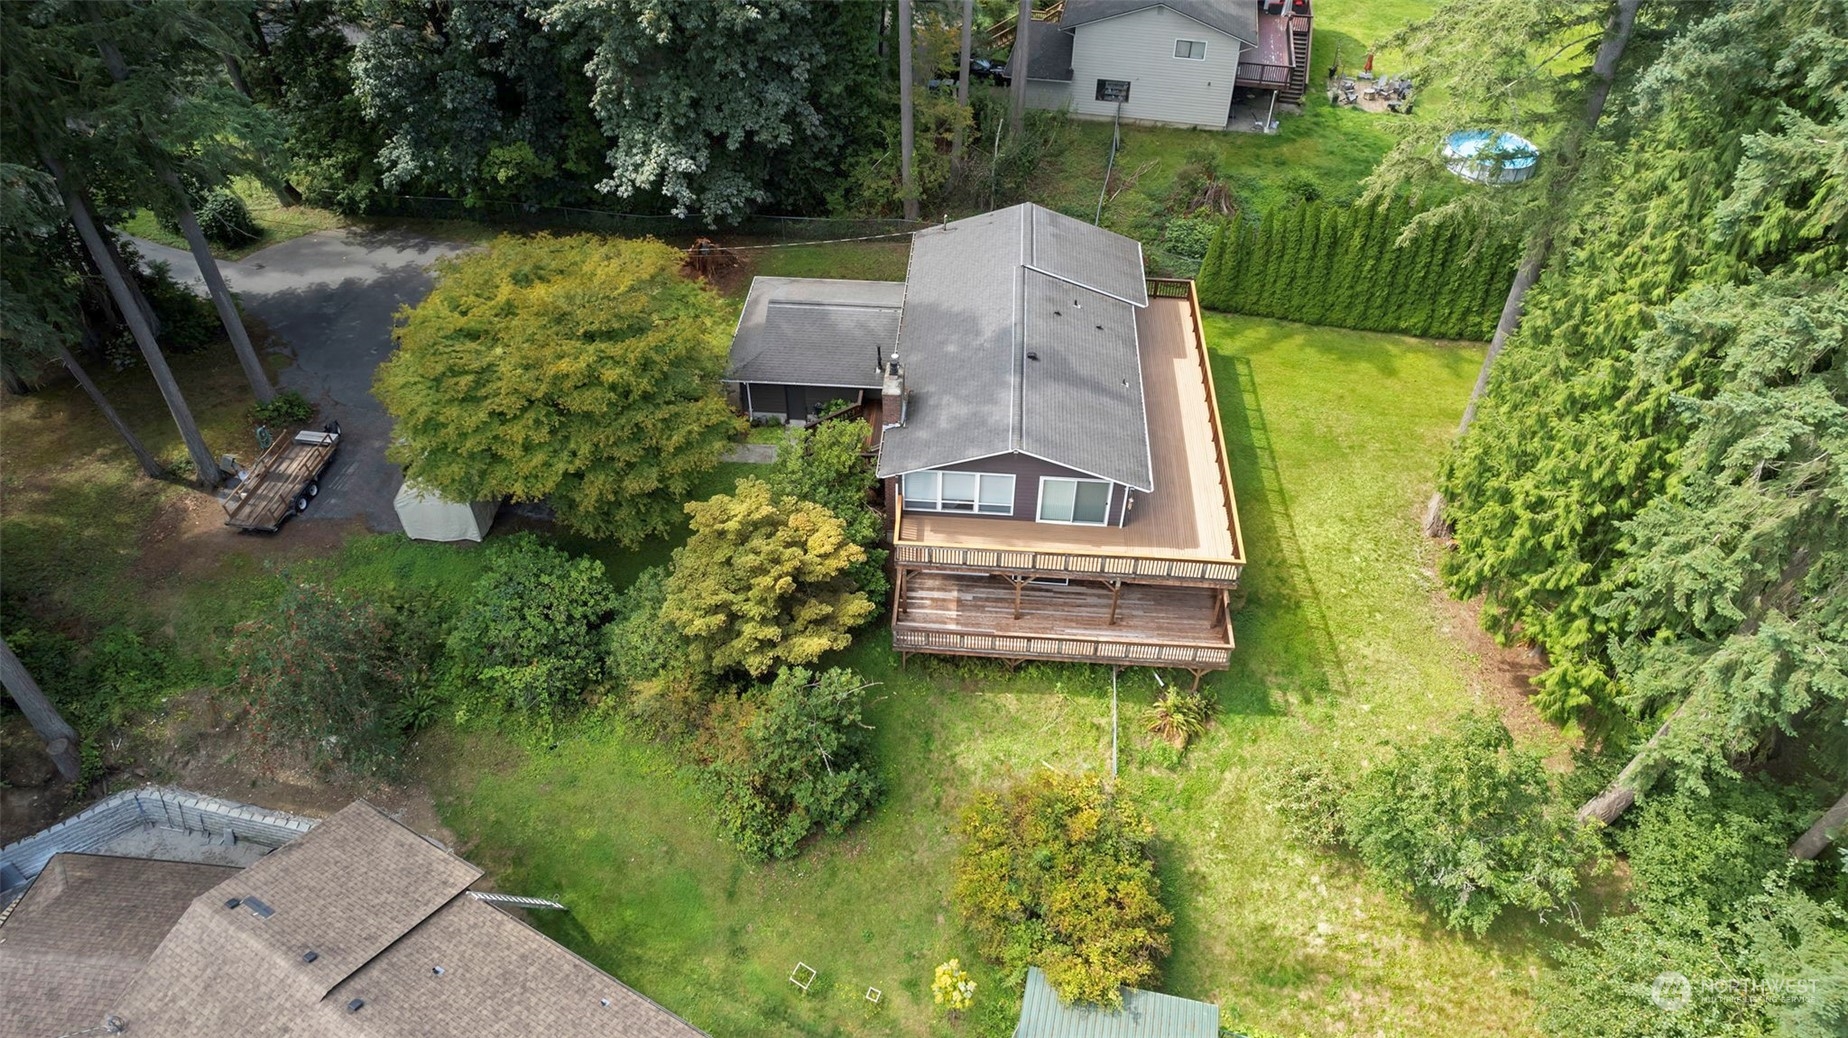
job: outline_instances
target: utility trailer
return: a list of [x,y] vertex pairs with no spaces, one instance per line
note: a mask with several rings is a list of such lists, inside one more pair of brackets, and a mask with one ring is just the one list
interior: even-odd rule
[[248,531],[276,532],[289,518],[306,509],[310,500],[319,493],[318,479],[334,458],[341,436],[338,422],[326,426],[320,431],[302,430],[292,437],[274,442],[222,503],[227,516],[226,525]]

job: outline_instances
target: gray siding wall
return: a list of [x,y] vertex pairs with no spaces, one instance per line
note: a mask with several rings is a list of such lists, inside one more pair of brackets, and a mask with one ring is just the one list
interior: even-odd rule
[[744,386],[745,394],[741,394],[740,406],[744,407],[747,403],[750,414],[781,414],[788,418],[799,420],[806,418],[810,410],[833,401],[855,402],[864,391],[858,389],[753,383]]
[[[1009,473],[1015,475],[1014,513],[1009,516],[974,513],[951,513],[957,515],[1001,521],[1037,522],[1039,483],[1042,476],[1094,480],[1094,477],[1023,454],[1007,454],[944,467],[937,471]],[[1120,521],[1127,494],[1123,485],[1113,485],[1109,516],[1112,526]],[[902,480],[897,488],[902,492]]]
[[[1078,26],[1075,31],[1072,63],[1074,78],[1069,91],[1073,114],[1109,117],[1117,115],[1117,103],[1095,101],[1097,79],[1127,80],[1132,84],[1129,101],[1121,106],[1123,119],[1223,129],[1226,123],[1239,60],[1238,40],[1163,7]],[[1175,42],[1180,39],[1203,40],[1207,43],[1205,60],[1174,58]]]
[[1029,108],[1052,110],[1064,110],[1070,106],[1072,98],[1072,83],[1043,80],[1029,80],[1026,87],[1026,103]]

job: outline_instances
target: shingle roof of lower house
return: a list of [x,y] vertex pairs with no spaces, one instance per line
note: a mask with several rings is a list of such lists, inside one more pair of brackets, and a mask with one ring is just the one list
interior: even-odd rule
[[193,900],[113,1010],[132,1035],[176,1038],[195,1035],[276,1036],[501,1036],[598,1034],[622,1038],[702,1038],[698,1030],[554,942],[465,892],[481,871],[359,802],[322,821],[311,831]]
[[1016,452],[1145,491],[1154,489],[1134,311],[1148,304],[1139,243],[1030,203],[919,231],[914,237],[898,350],[909,396],[902,426],[884,432],[878,474],[883,477]]
[[[1059,25],[1067,29],[1081,25],[1157,7],[1163,7],[1252,45],[1257,43],[1258,0],[1066,0]],[[1040,41],[1037,36],[1032,40],[1035,45]]]
[[759,277],[753,280],[731,348],[727,381],[879,390],[881,384],[880,365],[895,345],[906,285],[896,282]]
[[1216,1005],[1128,987],[1122,988],[1123,1004],[1120,1010],[1064,1004],[1038,967],[1030,967],[1019,1021],[1013,1038],[1217,1038],[1219,1031],[1219,1013]]
[[1029,24],[1028,79],[1069,82],[1073,79],[1072,59],[1074,38],[1072,34],[1063,30],[1059,24],[1030,20]]
[[234,867],[61,852],[53,856],[0,925],[0,1038],[62,1035],[99,1025],[193,899],[239,871]]

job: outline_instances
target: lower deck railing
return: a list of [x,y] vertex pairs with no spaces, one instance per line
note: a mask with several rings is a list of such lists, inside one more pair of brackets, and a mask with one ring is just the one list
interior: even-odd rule
[[1044,659],[1136,665],[1166,665],[1208,669],[1223,669],[1229,665],[1231,645],[1196,645],[1046,636],[1023,636],[957,632],[910,628],[901,622],[893,627],[894,648],[898,651],[987,656],[1008,659]]

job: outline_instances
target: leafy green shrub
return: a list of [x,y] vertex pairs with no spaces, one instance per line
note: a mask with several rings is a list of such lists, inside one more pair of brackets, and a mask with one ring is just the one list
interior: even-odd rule
[[[211,303],[174,279],[169,266],[163,262],[153,262],[135,276],[160,324],[159,339],[162,350],[171,353],[188,353],[204,347],[220,337],[223,331]],[[139,262],[132,249],[124,243],[124,258],[133,268]],[[139,362],[139,350],[130,338],[128,348],[134,351],[134,362]],[[131,365],[116,364],[119,369]]]
[[1170,687],[1156,697],[1147,729],[1173,744],[1178,749],[1184,748],[1191,739],[1203,733],[1210,722],[1212,707],[1211,700],[1203,693]]
[[1507,729],[1497,720],[1469,713],[1453,724],[1451,731],[1397,750],[1392,759],[1364,774],[1344,801],[1341,822],[1350,843],[1369,868],[1430,904],[1449,927],[1482,933],[1505,908],[1516,907],[1543,913],[1569,908],[1584,863],[1598,854],[1597,842],[1557,800],[1540,757],[1517,750]]
[[1710,796],[1683,790],[1644,799],[1634,811],[1634,823],[1616,832],[1616,842],[1629,863],[1634,897],[1641,903],[1706,904],[1718,917],[1761,890],[1762,877],[1783,861],[1793,834],[1803,832],[1810,820],[1803,811],[1793,810],[1788,800],[1766,783],[1738,779],[1713,783]]
[[341,767],[358,773],[392,775],[397,771],[409,725],[420,719],[405,711],[405,704],[427,683],[438,640],[411,617],[370,599],[311,583],[293,584],[273,612],[238,626],[232,654],[241,661],[236,683],[249,698],[253,725],[259,742],[268,749],[284,748],[301,754],[319,768]]
[[1326,757],[1312,752],[1284,761],[1267,771],[1265,780],[1266,808],[1293,839],[1310,846],[1334,846],[1344,842],[1345,832],[1342,823],[1342,806],[1352,784]]
[[[1803,863],[1786,863],[1761,876],[1751,897],[1710,910],[1707,901],[1644,901],[1637,912],[1608,915],[1580,941],[1556,947],[1556,968],[1541,973],[1540,1022],[1545,1032],[1563,1038],[1753,1038],[1773,1034],[1795,1038],[1837,1038],[1848,1031],[1848,912],[1837,902],[1813,898],[1799,887]],[[1670,1012],[1659,998],[1683,995]],[[1670,971],[1687,979],[1687,988],[1663,976]]]
[[209,193],[198,204],[195,213],[201,231],[208,241],[222,247],[235,248],[260,240],[262,229],[256,224],[242,198],[229,189],[220,188]]
[[964,841],[956,861],[952,897],[980,943],[982,954],[1020,979],[1028,965],[1039,965],[1060,997],[1068,1001],[1118,1006],[1121,986],[1146,984],[1155,974],[1157,961],[1168,953],[1171,916],[1159,901],[1160,886],[1151,852],[1153,829],[1127,797],[1107,790],[1096,776],[1067,776],[1043,770],[1000,791],[977,793],[957,828]]
[[769,485],[751,477],[738,482],[735,493],[685,505],[693,531],[685,546],[675,550],[660,617],[686,635],[696,667],[714,675],[737,669],[758,677],[781,665],[809,663],[848,644],[851,630],[874,615],[875,607],[855,585],[849,570],[865,559],[865,551],[848,539],[842,521],[821,504],[773,495]]
[[876,607],[882,604],[890,586],[884,570],[888,552],[876,547],[884,534],[883,519],[869,504],[869,498],[879,483],[871,460],[864,452],[872,431],[864,420],[830,422],[791,434],[779,446],[775,462],[765,471],[764,480],[776,495],[820,504],[841,520],[848,539],[866,551],[866,557],[848,568],[848,575]]
[[627,711],[660,738],[681,738],[693,735],[707,718],[716,692],[715,683],[693,663],[689,642],[671,625],[661,619],[661,610],[667,596],[668,569],[657,566],[642,571],[617,599],[614,618],[605,629],[609,674],[626,694]]
[[169,643],[161,639],[149,640],[131,627],[112,624],[83,644],[59,634],[26,627],[7,631],[9,645],[64,717],[86,740],[135,721],[137,717],[159,709],[170,696],[204,683],[206,675],[193,663],[180,657]]
[[1169,220],[1163,228],[1160,243],[1165,251],[1176,256],[1197,261],[1205,256],[1218,225],[1218,220],[1205,216],[1187,216]]
[[865,682],[851,670],[834,668],[817,675],[799,666],[780,671],[772,685],[755,687],[736,699],[723,699],[701,741],[702,754],[711,762],[707,774],[718,796],[720,822],[746,856],[756,859],[793,857],[801,841],[817,828],[836,835],[877,801],[882,786],[867,766],[870,729],[861,722]]
[[286,390],[278,393],[270,402],[254,404],[249,413],[254,424],[279,425],[306,424],[312,420],[316,411],[316,406],[297,390]]
[[448,638],[448,651],[457,697],[459,723],[505,724],[530,737],[549,738],[558,720],[603,689],[606,671],[602,629],[614,614],[617,596],[598,560],[573,557],[526,534],[513,536],[498,546]]

